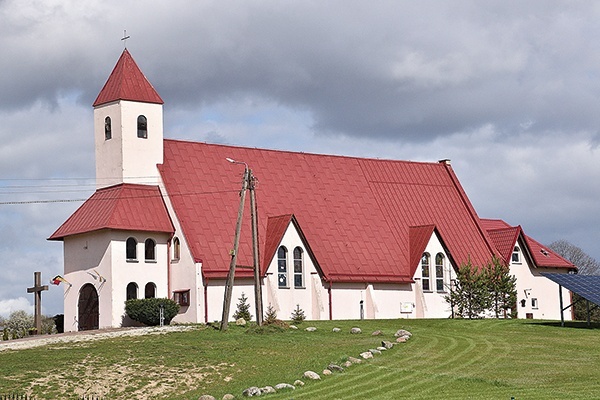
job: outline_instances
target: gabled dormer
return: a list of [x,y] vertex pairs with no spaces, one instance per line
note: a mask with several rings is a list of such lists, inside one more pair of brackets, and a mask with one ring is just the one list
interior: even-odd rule
[[136,64],[129,52],[125,49],[101,91],[93,104],[96,165],[96,187],[100,188],[122,183],[156,184],[158,175],[156,166],[163,163],[163,100]]

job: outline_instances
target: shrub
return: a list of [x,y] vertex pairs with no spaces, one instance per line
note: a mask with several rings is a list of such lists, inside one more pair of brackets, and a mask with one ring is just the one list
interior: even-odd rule
[[10,334],[12,339],[22,338],[28,336],[30,331],[34,328],[34,316],[22,310],[18,310],[11,313],[5,325],[5,329],[7,329]]
[[125,312],[130,318],[149,326],[156,326],[160,325],[160,307],[163,306],[164,310],[164,324],[166,325],[170,324],[171,320],[176,316],[179,311],[179,306],[175,301],[164,298],[150,298],[146,299],[133,299],[125,301]]
[[265,325],[266,324],[270,324],[274,323],[277,319],[277,315],[276,311],[270,303],[267,309],[264,320]]
[[301,309],[300,308],[298,303],[296,309],[292,312],[291,319],[293,323],[297,325],[303,322],[306,318],[303,310]]
[[250,321],[252,319],[252,315],[250,313],[250,306],[247,302],[247,299],[248,300],[243,292],[242,292],[241,296],[238,300],[237,309],[235,313],[233,314],[233,318],[236,320],[240,318],[242,318],[246,321]]

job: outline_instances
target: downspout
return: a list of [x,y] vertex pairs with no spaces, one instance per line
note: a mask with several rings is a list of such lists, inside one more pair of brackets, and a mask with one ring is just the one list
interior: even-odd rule
[[205,279],[204,288],[204,302],[205,324],[209,323],[208,322],[208,279]]
[[329,320],[331,320],[333,319],[332,310],[332,283],[333,282],[329,281],[328,293],[329,305]]
[[167,242],[167,298],[171,299],[171,256],[170,258],[171,250],[171,237]]

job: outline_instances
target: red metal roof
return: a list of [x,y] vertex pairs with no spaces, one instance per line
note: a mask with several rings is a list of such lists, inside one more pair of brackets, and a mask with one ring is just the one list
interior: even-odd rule
[[521,226],[513,227],[504,221],[497,219],[482,219],[481,223],[484,229],[488,230],[490,237],[505,261],[509,262],[515,245],[519,237],[522,237],[528,252],[533,259],[534,264],[538,267],[565,268],[572,269],[576,268],[573,264],[556,253],[554,251],[538,242],[524,233]]
[[[416,265],[410,252],[409,227],[434,225],[447,247],[451,257],[459,265],[470,260],[477,265],[488,263],[496,252],[486,233],[479,224],[479,219],[449,165],[445,163],[425,163],[357,158],[299,153],[170,140],[165,140],[164,164],[158,167],[194,258],[202,261],[205,277],[223,277],[227,274],[237,213],[243,166],[228,163],[225,159],[230,158],[248,163],[259,182],[256,190],[259,216],[259,236],[263,252],[270,243],[269,250],[280,230],[268,227],[275,217],[293,213],[326,279],[335,281],[410,282]],[[237,265],[252,265],[249,206],[246,207]]]
[[122,54],[105,84],[93,104],[94,107],[111,102],[119,100],[126,100],[150,103],[164,104],[163,100],[139,68],[126,48]]
[[158,186],[152,186],[128,184],[122,184],[98,190],[50,236],[49,240],[61,240],[68,236],[106,229],[174,233],[174,227],[167,211],[162,195]]

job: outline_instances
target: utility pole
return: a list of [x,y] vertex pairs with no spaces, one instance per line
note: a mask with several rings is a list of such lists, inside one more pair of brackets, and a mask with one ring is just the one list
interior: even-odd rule
[[249,187],[250,193],[251,213],[252,235],[254,277],[255,293],[256,320],[258,326],[262,326],[263,318],[262,289],[260,278],[260,265],[258,241],[258,220],[256,199],[255,188],[256,180],[250,169],[249,171]]
[[[247,164],[243,163],[245,166],[241,192],[240,193],[240,204],[239,206],[235,232],[233,248],[231,252],[230,268],[227,276],[223,306],[223,312],[221,322],[220,330],[223,331],[227,330],[231,299],[238,252],[239,243],[241,228],[246,192],[248,186],[250,171]],[[229,162],[238,163],[231,159],[227,159]]]

